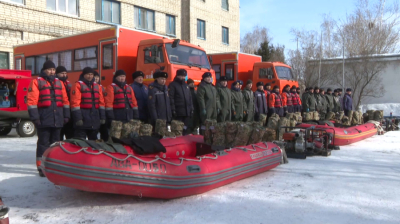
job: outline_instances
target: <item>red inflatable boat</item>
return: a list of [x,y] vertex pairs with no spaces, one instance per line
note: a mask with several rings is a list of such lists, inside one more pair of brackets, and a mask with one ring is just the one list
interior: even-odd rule
[[297,127],[303,128],[307,128],[314,127],[320,129],[326,129],[327,132],[330,133],[334,134],[334,140],[333,145],[336,146],[341,146],[351,144],[365,139],[377,134],[377,130],[374,124],[370,123],[368,123],[351,127],[343,128],[336,127],[332,127],[326,124],[324,125],[316,125],[304,123],[302,123],[296,126]]
[[[112,153],[87,147],[83,148],[72,143],[62,142],[53,144],[45,153],[43,157],[42,168],[47,178],[56,185],[69,187],[87,191],[131,195],[155,198],[170,199],[202,193],[238,180],[252,176],[271,169],[279,165],[282,157],[281,149],[275,144],[262,142],[257,144],[220,151],[218,153],[201,149],[204,145],[202,136],[191,136],[165,139],[160,140],[166,149],[166,153],[162,153],[147,155],[138,155],[128,146],[124,146],[128,154]],[[203,155],[199,155],[199,151],[204,151]]]

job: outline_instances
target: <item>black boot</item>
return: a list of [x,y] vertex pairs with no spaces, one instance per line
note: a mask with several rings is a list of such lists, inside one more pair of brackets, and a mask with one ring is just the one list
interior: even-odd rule
[[40,177],[46,177],[42,170],[43,169],[38,168],[38,172]]

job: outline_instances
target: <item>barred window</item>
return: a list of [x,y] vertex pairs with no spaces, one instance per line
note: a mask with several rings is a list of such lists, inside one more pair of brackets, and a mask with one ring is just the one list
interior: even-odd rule
[[79,71],[86,67],[90,67],[94,69],[97,69],[97,47],[87,47],[89,48],[84,48],[75,50],[74,65],[74,71]]

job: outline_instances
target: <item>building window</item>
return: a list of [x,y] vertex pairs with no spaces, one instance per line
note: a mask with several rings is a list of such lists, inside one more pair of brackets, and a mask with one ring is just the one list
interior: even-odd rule
[[74,71],[80,71],[84,69],[82,68],[89,67],[90,67],[94,69],[97,69],[97,47],[91,47],[87,48],[79,49],[75,50],[74,65]]
[[21,70],[22,68],[22,59],[21,58],[17,58],[16,60],[15,58],[15,65],[14,66],[15,70]]
[[206,39],[206,35],[205,28],[206,28],[205,21],[198,19],[197,22],[197,37],[201,39]]
[[222,0],[222,9],[224,9],[228,11],[229,11],[229,4],[228,0]]
[[96,7],[95,5],[96,13],[96,20],[105,22],[109,23],[120,24],[120,3],[115,1],[107,0],[96,0]]
[[7,52],[0,52],[0,69],[9,69],[9,53]]
[[259,78],[262,79],[273,79],[273,75],[272,77],[273,72],[271,68],[260,68],[259,71]]
[[151,31],[155,31],[155,13],[154,11],[143,8],[138,7],[134,7],[134,24],[135,28],[140,29],[148,30]]
[[228,80],[234,80],[234,65],[232,64],[226,64],[225,67],[225,76],[226,76]]
[[221,76],[221,70],[220,72],[221,68],[221,65],[219,64],[214,64],[216,65],[212,65],[212,69],[214,70],[216,75],[216,79],[219,80]]
[[14,3],[24,4],[24,0],[2,0],[2,1]]
[[63,52],[60,52],[59,55],[59,64],[65,67],[67,71],[72,71],[72,51],[67,51]]
[[225,44],[229,44],[229,28],[223,27],[222,28],[222,42]]
[[78,0],[46,0],[47,9],[53,11],[70,14],[73,15],[78,15]]
[[174,36],[176,35],[175,28],[175,17],[170,15],[166,15],[166,34],[170,35],[174,35]]
[[113,67],[113,44],[106,44],[108,45],[103,45],[103,63],[102,68],[105,69],[112,69]]
[[25,60],[25,68],[26,70],[30,70],[32,75],[36,74],[35,73],[35,62],[34,64],[35,58],[33,57],[27,57]]

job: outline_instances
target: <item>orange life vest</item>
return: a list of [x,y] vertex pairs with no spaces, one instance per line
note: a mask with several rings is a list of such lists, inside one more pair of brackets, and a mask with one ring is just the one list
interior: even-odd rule
[[[55,78],[53,86],[46,80],[42,77],[38,77],[37,79],[38,83],[39,95],[38,105],[36,105],[40,108],[45,107],[50,107],[52,102],[55,101],[57,107],[63,107],[62,94],[62,84],[60,80],[56,78]],[[54,95],[52,94],[51,93],[51,89],[54,89]]]
[[282,98],[280,94],[273,93],[271,93],[275,95],[275,100],[274,107],[277,108],[281,108],[282,106]]
[[99,89],[99,85],[95,83],[94,82],[92,86],[93,90],[92,90],[82,81],[77,81],[80,83],[81,89],[81,99],[80,108],[87,109],[91,109],[93,105],[94,105],[97,110],[99,107],[99,96],[100,98]]
[[291,93],[283,92],[286,94],[287,98],[286,106],[287,105],[288,106],[292,106],[293,104],[293,99]]
[[122,109],[126,107],[126,103],[128,103],[132,109],[133,107],[134,109],[134,105],[132,101],[132,91],[133,91],[130,86],[126,84],[125,87],[125,91],[118,86],[114,83],[112,83],[112,86],[114,90],[114,97],[113,108],[116,109]]

